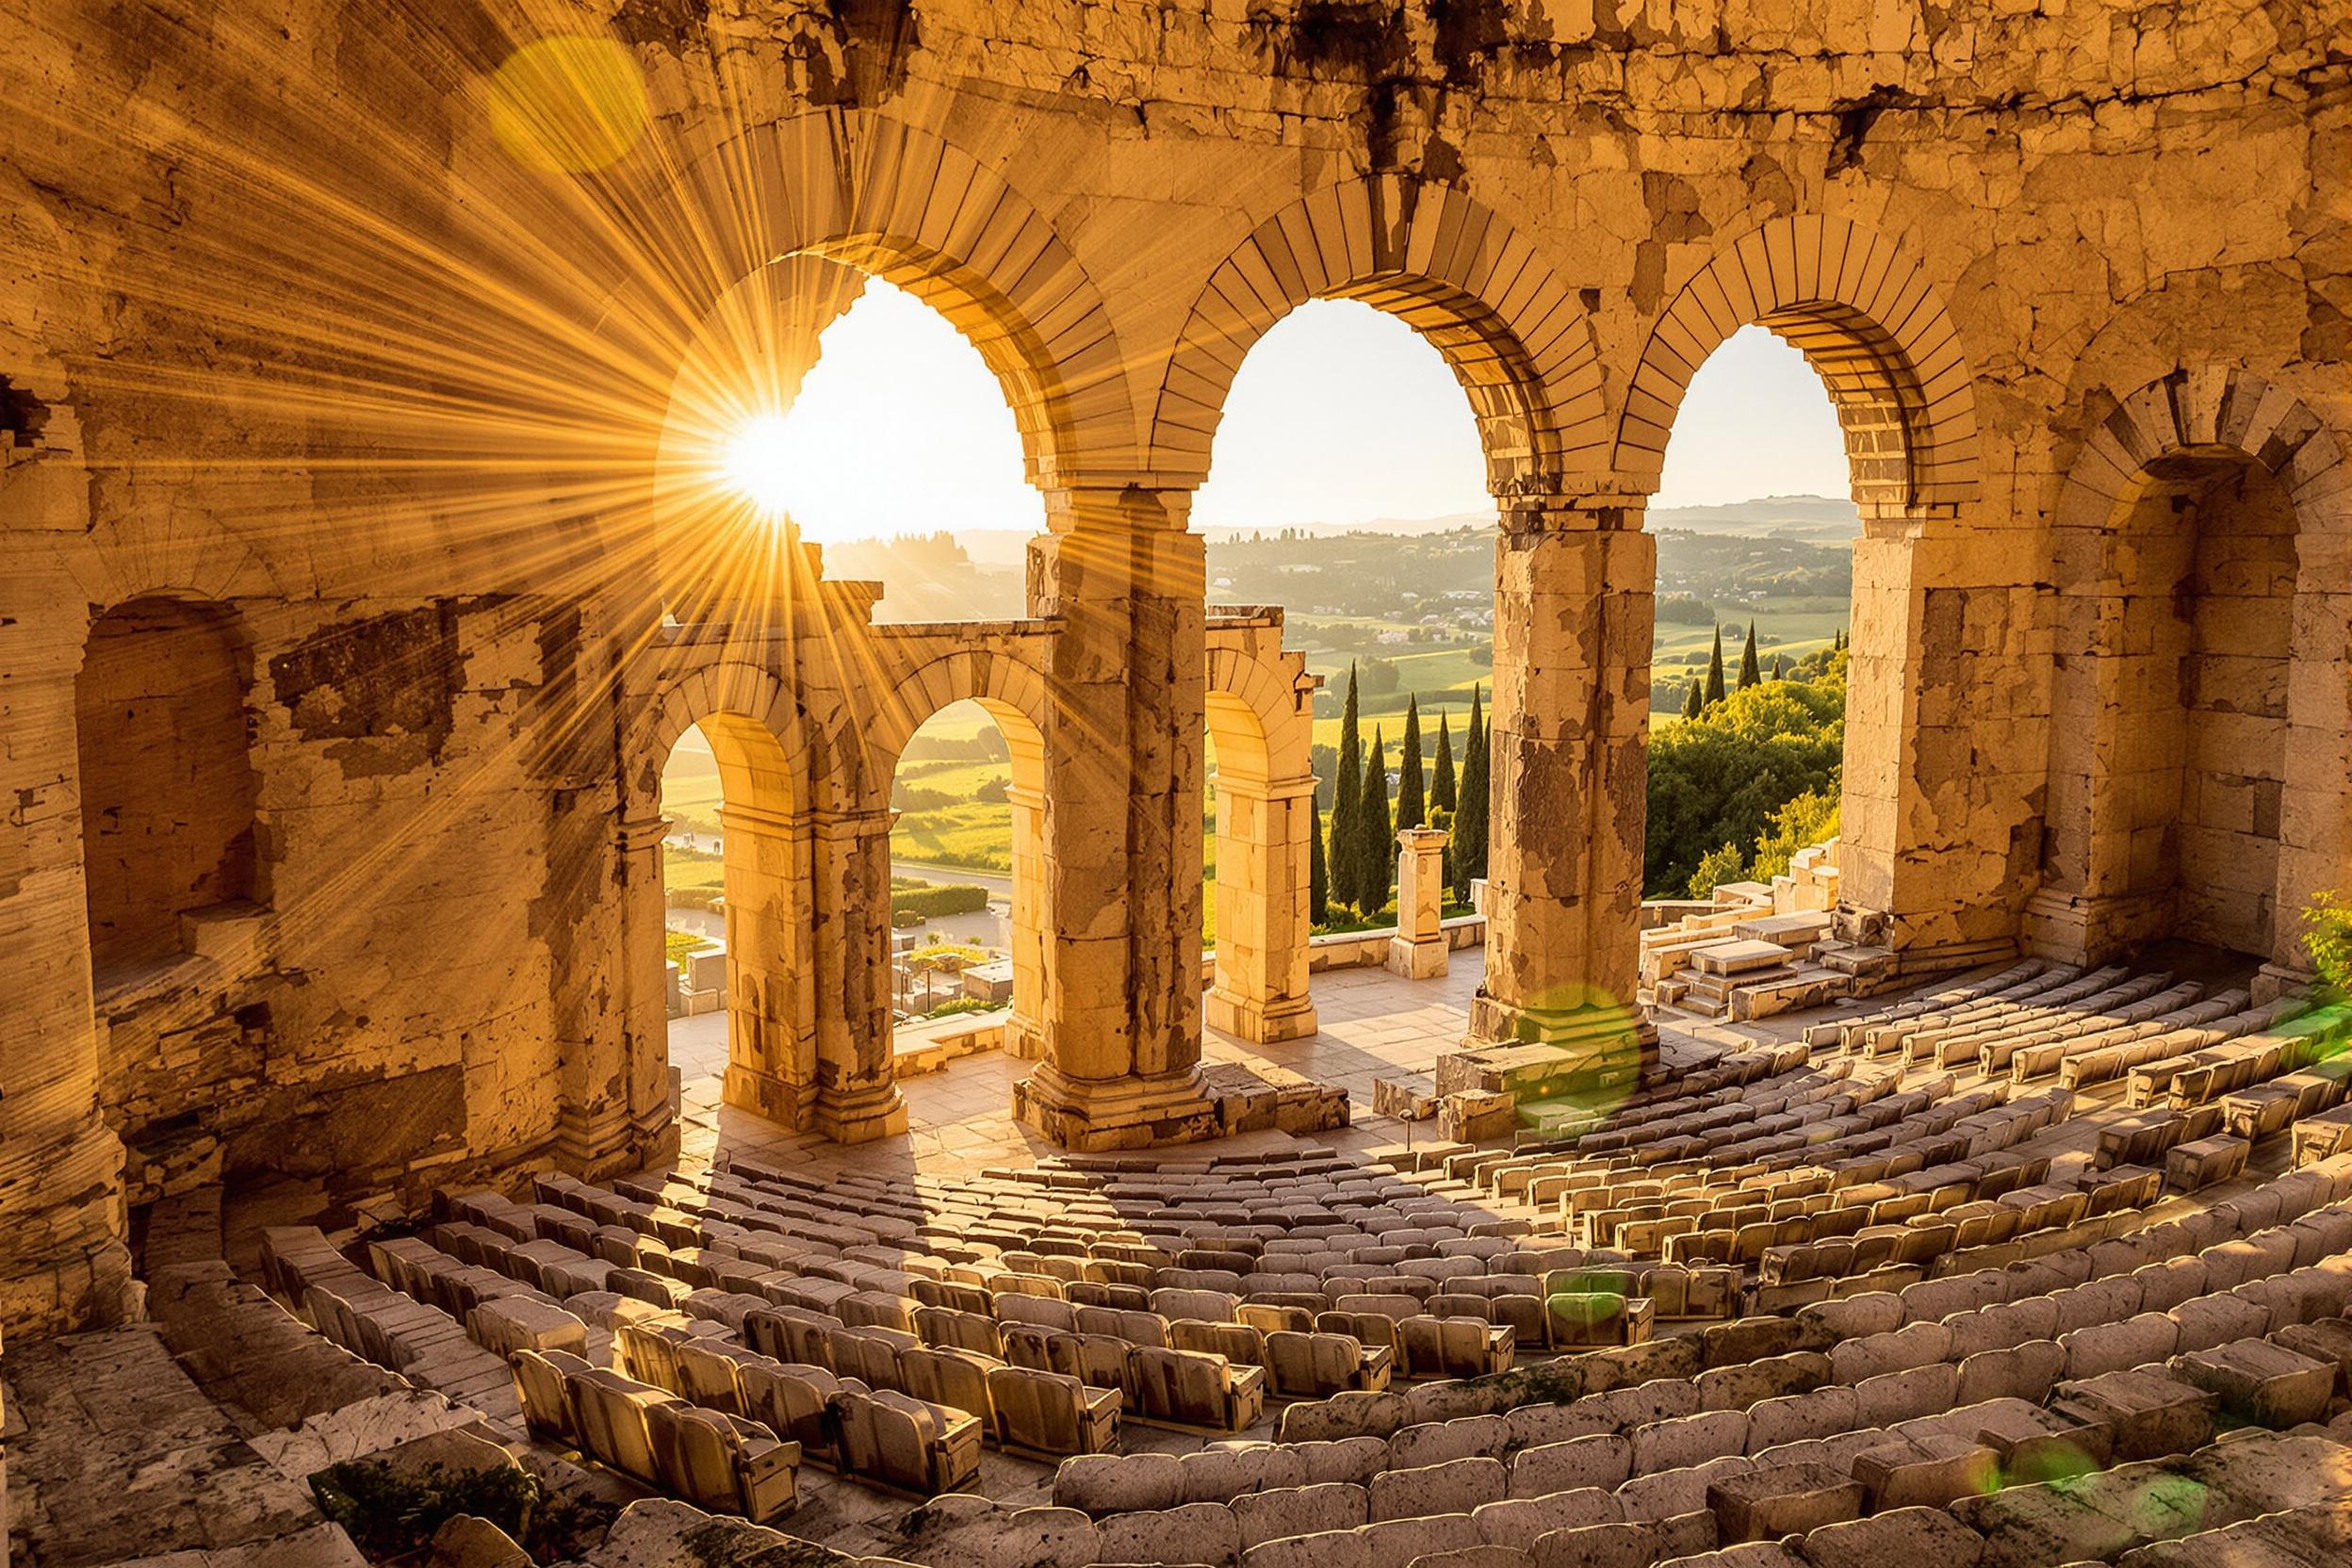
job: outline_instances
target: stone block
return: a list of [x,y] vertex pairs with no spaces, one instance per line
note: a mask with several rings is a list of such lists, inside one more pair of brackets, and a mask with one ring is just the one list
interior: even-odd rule
[[2175,1377],[2147,1370],[2131,1370],[2059,1384],[2052,1392],[2049,1409],[2061,1417],[2106,1427],[2114,1435],[2115,1458],[2124,1461],[2145,1460],[2186,1452],[2212,1440],[2217,1399],[2214,1395]]
[[1865,1484],[1826,1464],[1765,1465],[1708,1485],[1707,1505],[1715,1514],[1721,1540],[1733,1543],[1771,1540],[1855,1519],[1863,1510]]
[[1898,1568],[1905,1564],[1927,1568],[1976,1568],[1984,1551],[1981,1537],[1939,1508],[1916,1507],[1877,1511],[1870,1518],[1827,1526],[1810,1532],[1795,1544],[1800,1555],[1814,1568]]
[[2217,1396],[2222,1410],[2235,1419],[2280,1430],[2307,1422],[2317,1421],[2325,1414],[2335,1390],[2340,1370],[2334,1364],[2311,1358],[2263,1339],[2246,1339],[2171,1358],[2167,1368],[2176,1379]]
[[1853,1461],[1852,1477],[1865,1488],[1873,1513],[1910,1508],[1941,1508],[1956,1498],[1988,1491],[1999,1484],[2000,1459],[1992,1447],[1983,1443],[1951,1435],[1925,1435],[1866,1450]]
[[1348,1530],[1369,1522],[1368,1497],[1364,1487],[1354,1483],[1333,1481],[1246,1494],[1233,1497],[1230,1505],[1243,1548],[1287,1537]]
[[1406,1470],[1387,1470],[1373,1477],[1367,1488],[1370,1523],[1444,1514],[1466,1514],[1478,1506],[1504,1498],[1511,1476],[1500,1461],[1477,1456]]

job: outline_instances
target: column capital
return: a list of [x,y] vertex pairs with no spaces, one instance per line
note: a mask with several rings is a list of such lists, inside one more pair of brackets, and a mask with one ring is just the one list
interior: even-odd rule
[[1498,500],[1498,525],[1508,532],[1638,531],[1645,525],[1647,495],[1609,492],[1560,492],[1508,497]]
[[619,847],[624,854],[639,853],[658,846],[664,841],[675,824],[675,819],[657,813],[649,817],[635,817],[624,816],[618,825]]
[[810,823],[810,814],[804,810],[778,812],[757,807],[723,804],[719,808],[718,814],[723,829],[732,831],[739,826],[749,832],[794,833],[806,830]]
[[1193,493],[1189,486],[1155,488],[1147,483],[1109,477],[1099,480],[1072,479],[1044,491],[1049,533],[1058,534],[1092,530],[1187,531]]

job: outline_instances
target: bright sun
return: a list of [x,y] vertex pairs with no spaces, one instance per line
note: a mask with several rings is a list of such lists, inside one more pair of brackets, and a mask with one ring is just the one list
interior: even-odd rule
[[788,513],[792,498],[788,424],[783,415],[770,414],[750,418],[727,443],[721,466],[727,482],[745,497],[764,518],[776,519]]

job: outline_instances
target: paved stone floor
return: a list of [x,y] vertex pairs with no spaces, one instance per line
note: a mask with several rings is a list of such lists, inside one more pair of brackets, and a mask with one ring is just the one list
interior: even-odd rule
[[[1009,1162],[1028,1164],[1053,1147],[1012,1121],[1011,1086],[1035,1065],[1000,1050],[960,1059],[947,1070],[903,1080],[911,1128],[907,1137],[843,1151],[818,1138],[789,1134],[763,1119],[719,1103],[726,1052],[723,1013],[678,1021],[671,1030],[671,1060],[682,1074],[682,1158],[706,1160],[721,1147],[752,1159],[790,1158],[797,1165],[830,1162],[874,1170],[895,1160],[911,1169],[944,1175]],[[1204,1047],[1205,1061],[1267,1063],[1315,1081],[1345,1086],[1354,1104],[1355,1125],[1311,1140],[1344,1147],[1372,1147],[1434,1132],[1369,1115],[1375,1076],[1429,1070],[1440,1053],[1461,1044],[1480,970],[1477,949],[1458,954],[1448,975],[1417,983],[1372,969],[1341,970],[1316,976],[1312,987],[1321,1029],[1311,1037],[1265,1047],[1210,1030]],[[1288,1144],[1290,1135],[1266,1132],[1218,1143],[1219,1152]]]

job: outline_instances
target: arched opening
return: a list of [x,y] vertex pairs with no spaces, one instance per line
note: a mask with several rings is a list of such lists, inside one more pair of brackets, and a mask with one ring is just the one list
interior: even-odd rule
[[2104,957],[2137,942],[2170,936],[2260,958],[2278,951],[2279,922],[2300,913],[2277,907],[2288,785],[2289,697],[2297,574],[2296,508],[2279,477],[2237,450],[2177,451],[2147,462],[2123,486],[2100,529],[2061,528],[2060,594],[2069,609],[2059,616],[2050,789],[2045,841],[2045,882],[2063,903],[2042,910],[2043,939],[2085,956]]
[[[1743,883],[1769,889],[1803,850],[1838,836],[1843,778],[1854,549],[1863,523],[1854,498],[1866,482],[1828,384],[1800,347],[1767,326],[1749,326],[1727,336],[1693,373],[1678,406],[1646,523],[1658,548],[1643,884],[1648,900],[1710,900],[1714,888]],[[1806,901],[1819,909],[1825,895],[1817,889]]]
[[785,604],[811,602],[816,580],[878,585],[879,594],[852,595],[878,624],[1020,616],[1023,612],[1026,546],[1044,528],[1044,501],[1035,482],[1044,431],[1025,428],[1016,410],[1044,397],[1021,357],[1023,351],[939,261],[908,258],[876,242],[844,242],[788,256],[751,272],[720,299],[700,326],[673,387],[657,466],[655,530],[665,607],[675,619],[762,627],[781,625]]
[[[661,852],[665,913],[662,949],[643,958],[663,966],[670,1065],[675,1083],[735,1080],[734,1087],[807,1085],[814,1066],[815,985],[808,961],[809,833],[785,748],[765,723],[742,713],[704,715],[676,740],[662,774],[662,807],[668,829]],[[774,1103],[779,1090],[766,1086],[755,1100],[727,1094],[731,1103]],[[716,1096],[684,1106],[689,1115],[714,1110]],[[790,1122],[797,1106],[784,1105],[770,1113]]]
[[91,626],[75,688],[85,880],[93,972],[102,993],[196,950],[205,920],[246,909],[265,893],[255,850],[255,781],[251,763],[246,697],[250,679],[249,652],[236,611],[223,604],[150,596],[111,608]]
[[[1259,337],[1240,365],[1225,401],[1209,478],[1197,494],[1193,518],[1205,536],[1211,606],[1280,607],[1282,643],[1303,653],[1306,669],[1324,680],[1314,699],[1309,758],[1322,879],[1311,889],[1307,923],[1329,933],[1395,923],[1396,832],[1413,825],[1454,827],[1474,695],[1483,704],[1494,666],[1494,551],[1487,433],[1507,427],[1525,449],[1527,420],[1505,416],[1506,394],[1462,370],[1435,324],[1354,299],[1304,301]],[[1212,760],[1203,832],[1214,847],[1209,906],[1219,963],[1210,1018],[1221,1028],[1246,1018],[1244,972],[1275,978],[1271,942],[1304,949],[1281,916],[1266,914],[1265,874],[1306,874],[1282,849],[1290,832],[1279,792],[1291,737],[1267,734],[1264,708],[1213,688],[1207,712]],[[1457,847],[1456,903],[1464,904],[1484,843]],[[1453,799],[1436,799],[1441,725]]]
[[891,1009],[895,1024],[923,1037],[956,1036],[978,1047],[1002,1042],[1020,1050],[1032,1038],[1042,998],[1043,937],[1037,911],[1043,795],[1042,736],[1028,715],[998,698],[969,698],[949,703],[921,724],[897,755],[892,779],[890,876]]

